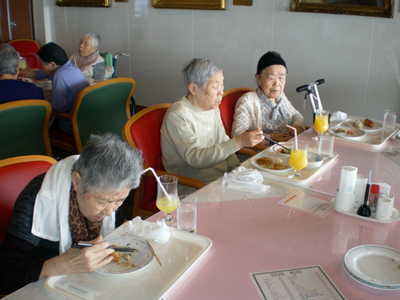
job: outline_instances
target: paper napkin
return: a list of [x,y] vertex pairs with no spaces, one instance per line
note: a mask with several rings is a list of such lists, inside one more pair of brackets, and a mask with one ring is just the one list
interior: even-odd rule
[[125,231],[129,234],[144,239],[151,239],[157,242],[164,243],[168,241],[170,237],[170,231],[167,225],[163,222],[159,222],[155,223],[153,222],[143,221],[139,216],[128,222],[128,224],[125,228]]

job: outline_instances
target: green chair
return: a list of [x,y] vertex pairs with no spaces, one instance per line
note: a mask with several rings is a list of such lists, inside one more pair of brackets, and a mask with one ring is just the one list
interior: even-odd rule
[[72,125],[73,135],[51,129],[49,130],[51,144],[72,153],[80,153],[84,145],[89,138],[90,134],[103,134],[109,132],[117,134],[122,137],[122,130],[124,125],[131,116],[130,109],[130,101],[137,83],[133,79],[120,77],[106,80],[92,85],[86,88],[79,93],[72,109],[70,113],[60,113],[52,112],[55,116],[67,118]]
[[113,60],[112,56],[110,52],[103,52],[105,53],[100,53],[100,55],[104,58],[105,64],[105,65],[109,66],[113,66]]
[[51,112],[51,106],[46,100],[19,100],[0,104],[0,159],[26,155],[47,155],[52,157],[52,152],[49,138],[48,129]]
[[108,52],[100,53],[100,55],[104,58],[105,66],[105,73],[104,78],[106,79],[113,78],[115,65],[114,67],[113,63],[113,59],[112,55]]

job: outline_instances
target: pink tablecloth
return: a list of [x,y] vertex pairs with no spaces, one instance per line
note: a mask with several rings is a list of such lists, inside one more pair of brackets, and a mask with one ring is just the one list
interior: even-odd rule
[[[345,273],[342,264],[345,253],[350,249],[358,245],[372,244],[385,245],[400,250],[399,222],[389,225],[382,225],[342,215],[332,210],[324,219],[277,204],[280,199],[269,198],[267,199],[245,200],[199,203],[198,210],[198,234],[209,237],[213,242],[213,246],[197,264],[179,281],[167,295],[167,299],[260,299],[248,273],[278,270],[315,265],[320,265],[348,300],[380,299],[400,299],[400,291],[382,291],[364,286],[352,279]],[[328,195],[319,195],[319,199],[330,200]],[[155,219],[157,215],[150,219]]]

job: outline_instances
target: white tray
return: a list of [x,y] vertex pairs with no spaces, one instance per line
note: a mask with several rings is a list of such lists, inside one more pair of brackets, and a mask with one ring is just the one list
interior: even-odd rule
[[400,220],[400,216],[399,211],[395,208],[393,208],[392,215],[390,219],[388,220],[380,220],[375,218],[375,212],[372,211],[370,217],[364,217],[357,214],[357,209],[359,208],[353,208],[352,211],[344,211],[336,208],[335,205],[335,198],[333,198],[330,202],[333,207],[336,211],[340,213],[348,216],[355,217],[362,220],[367,221],[384,224],[389,224],[396,221]]
[[[370,147],[374,149],[380,149],[385,143],[388,139],[395,135],[399,128],[397,126],[394,130],[386,133],[382,129],[374,130],[365,130],[366,135],[362,137],[354,139],[351,139],[337,135],[335,135],[335,139],[344,141],[358,145],[364,145]],[[331,127],[348,127],[355,118],[349,118],[345,120],[338,123]],[[363,121],[363,118],[358,120]],[[354,126],[350,128],[355,128]]]
[[[300,171],[301,177],[300,179],[296,178],[288,178],[288,176],[294,173],[293,168],[285,171],[273,172],[266,172],[261,168],[257,168],[264,177],[282,182],[291,184],[303,187],[307,187],[314,179],[316,177],[322,173],[330,167],[334,161],[338,156],[337,152],[333,152],[333,156],[330,158],[325,158],[323,163],[320,167],[312,169],[304,169]],[[248,168],[255,168],[251,163],[251,159],[268,154],[272,154],[276,155],[274,151],[271,146],[246,161],[242,165]],[[307,152],[318,153],[318,150],[314,148],[309,148]],[[285,157],[281,157],[284,161],[285,161]],[[286,161],[288,159],[286,156]]]
[[[54,292],[70,299],[75,299],[73,295],[56,288],[54,284],[59,280],[63,278],[73,281],[78,282],[88,288],[101,293],[95,300],[104,299],[117,299],[127,299],[160,300],[176,283],[205,253],[212,246],[212,242],[209,238],[199,235],[179,230],[174,228],[170,228],[171,236],[168,242],[162,244],[149,240],[155,251],[162,263],[162,268],[154,258],[147,267],[133,273],[115,276],[95,273],[86,273],[63,276],[51,277],[45,281],[45,288],[50,291]],[[127,224],[126,222],[105,238],[127,236],[124,229]]]

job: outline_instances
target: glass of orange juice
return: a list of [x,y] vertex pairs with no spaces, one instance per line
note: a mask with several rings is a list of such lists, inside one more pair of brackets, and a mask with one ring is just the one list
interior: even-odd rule
[[168,175],[163,175],[159,177],[159,178],[162,185],[164,189],[159,185],[157,187],[157,197],[156,204],[157,208],[161,210],[165,215],[158,221],[164,221],[168,226],[172,226],[176,224],[176,219],[170,214],[176,210],[179,204],[178,191],[178,179],[176,176]]
[[308,164],[308,156],[307,152],[308,146],[307,142],[298,140],[297,144],[297,148],[295,143],[292,143],[291,151],[289,161],[289,165],[295,170],[294,174],[289,175],[289,178],[301,178],[301,175],[299,171],[306,167]]
[[314,126],[313,127],[316,132],[320,135],[325,132],[329,129],[329,111],[325,110],[318,109],[315,114]]

